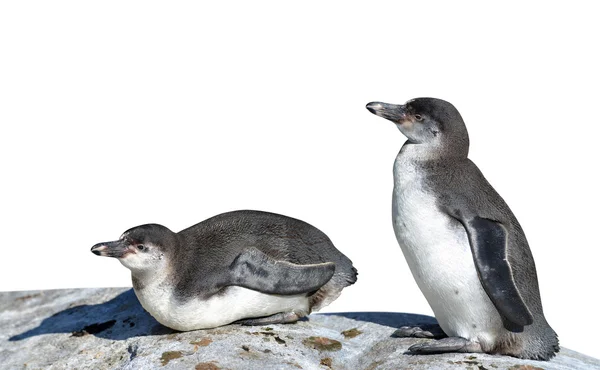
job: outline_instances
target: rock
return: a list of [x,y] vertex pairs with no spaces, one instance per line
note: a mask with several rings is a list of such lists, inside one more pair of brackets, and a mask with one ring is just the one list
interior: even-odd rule
[[455,354],[416,356],[404,354],[409,346],[425,339],[393,338],[394,330],[404,325],[431,324],[436,320],[427,316],[398,313],[344,313],[316,314],[295,324],[254,327],[231,325],[214,329],[189,332],[177,332],[162,326],[142,309],[131,289],[119,288],[80,289],[0,293],[0,369],[82,369],[194,369],[207,370],[230,369],[370,369],[489,369],[600,369],[600,361],[564,348],[556,358],[548,362],[521,360],[510,357],[475,354]]

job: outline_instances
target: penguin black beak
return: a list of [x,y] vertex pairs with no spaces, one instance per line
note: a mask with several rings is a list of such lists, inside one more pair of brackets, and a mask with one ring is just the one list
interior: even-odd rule
[[376,115],[389,120],[395,123],[399,123],[406,119],[407,115],[406,109],[404,105],[398,105],[390,104],[379,102],[371,102],[366,105],[366,108],[372,113]]
[[123,240],[119,240],[115,241],[100,243],[95,245],[91,248],[91,252],[97,255],[102,256],[120,258],[124,257],[128,253],[129,249]]

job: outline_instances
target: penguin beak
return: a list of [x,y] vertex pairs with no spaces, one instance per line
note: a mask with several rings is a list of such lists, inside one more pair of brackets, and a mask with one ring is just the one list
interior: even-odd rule
[[123,240],[119,240],[115,241],[100,243],[95,245],[91,248],[91,252],[97,255],[102,256],[120,258],[124,257],[129,251],[129,248]]
[[404,105],[398,105],[390,104],[379,102],[371,102],[366,105],[366,108],[372,113],[376,115],[389,120],[395,123],[400,123],[407,118],[407,114],[406,109]]

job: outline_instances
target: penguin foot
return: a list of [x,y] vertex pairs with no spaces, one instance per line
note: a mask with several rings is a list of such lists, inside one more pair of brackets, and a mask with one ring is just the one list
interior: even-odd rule
[[447,337],[446,335],[438,324],[431,324],[427,325],[423,325],[419,327],[404,326],[396,330],[392,335],[392,337],[407,338],[405,337],[424,338],[439,339]]
[[416,344],[408,348],[409,353],[414,354],[430,354],[454,352],[483,352],[479,343],[473,342],[461,337],[449,337],[438,340]]
[[292,323],[296,322],[305,315],[294,312],[282,312],[269,316],[256,318],[244,319],[234,322],[237,324],[246,326],[261,325],[266,325],[286,323]]

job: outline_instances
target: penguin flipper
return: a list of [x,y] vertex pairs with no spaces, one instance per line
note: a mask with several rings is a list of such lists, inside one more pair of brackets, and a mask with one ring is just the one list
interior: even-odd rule
[[235,258],[229,267],[232,279],[228,285],[236,285],[270,294],[291,295],[314,292],[329,281],[335,272],[335,264],[331,262],[305,265],[301,265],[275,259],[255,248],[247,248]]
[[502,317],[506,329],[515,332],[522,332],[524,326],[532,324],[533,318],[521,296],[515,282],[507,256],[508,237],[506,228],[500,223],[492,220],[476,216],[466,222],[461,221],[467,230],[471,249],[473,254],[475,265],[481,282],[487,294]]

